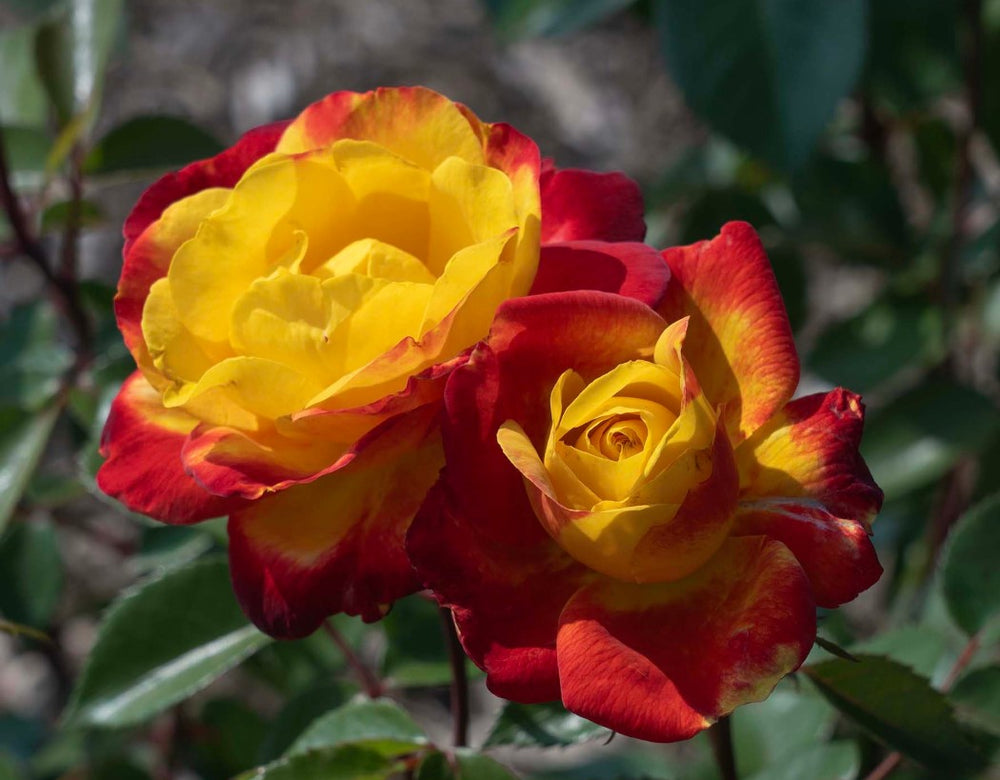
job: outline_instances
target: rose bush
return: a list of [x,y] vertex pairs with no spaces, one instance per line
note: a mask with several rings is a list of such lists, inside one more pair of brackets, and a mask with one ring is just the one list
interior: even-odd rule
[[672,277],[657,311],[625,297],[590,291],[556,293],[508,301],[500,307],[489,337],[449,379],[446,391],[445,474],[409,530],[407,546],[422,578],[453,611],[465,650],[487,672],[487,684],[496,695],[527,703],[561,698],[568,709],[626,735],[657,741],[685,740],[740,704],[761,699],[804,660],[815,638],[815,608],[842,604],[873,584],[881,574],[868,528],[882,498],[858,452],[864,410],[857,396],[843,389],[790,401],[799,379],[799,365],[784,307],[765,253],[752,227],[731,222],[714,240],[662,252]]
[[404,534],[444,462],[438,424],[445,379],[487,331],[500,302],[529,293],[591,287],[656,302],[667,276],[655,252],[643,246],[642,202],[636,186],[622,175],[555,169],[541,162],[535,143],[505,124],[484,124],[466,108],[427,89],[398,88],[363,94],[338,92],[310,106],[291,122],[258,128],[220,155],[163,177],[143,195],[125,224],[124,263],[116,301],[117,321],[137,366],[112,405],[103,440],[99,486],[131,508],[170,523],[187,523],[228,514],[233,585],[246,612],[262,630],[283,638],[308,634],[329,614],[342,611],[376,620],[391,601],[420,587],[403,550]]

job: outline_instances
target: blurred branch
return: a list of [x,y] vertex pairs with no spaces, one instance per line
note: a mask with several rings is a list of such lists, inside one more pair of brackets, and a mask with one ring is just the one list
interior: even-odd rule
[[932,576],[942,548],[952,527],[969,507],[973,495],[977,472],[977,463],[975,457],[967,456],[960,459],[944,478],[936,509],[927,528],[927,556],[920,574],[920,583],[927,582]]
[[[29,259],[42,275],[49,287],[54,293],[73,329],[77,340],[77,358],[74,373],[89,363],[92,344],[92,332],[89,320],[80,300],[75,277],[76,235],[78,227],[67,237],[72,239],[71,256],[73,267],[72,275],[56,273],[50,264],[44,248],[31,230],[21,203],[12,187],[10,171],[4,147],[0,143],[0,199],[15,238],[16,244],[21,253]],[[82,194],[82,179],[74,190],[74,200]]]
[[446,607],[440,607],[440,613],[448,647],[452,675],[451,692],[451,706],[453,721],[453,743],[455,747],[465,747],[468,742],[469,708],[469,696],[468,683],[465,665],[465,654],[458,636],[451,610]]
[[722,717],[708,729],[708,734],[717,766],[722,780],[738,780],[732,736],[732,732],[730,716]]
[[[942,693],[948,692],[974,657],[980,646],[980,636],[977,634],[971,638],[951,669],[939,688]],[[892,751],[862,780],[884,780],[901,764],[903,757],[899,751]]]
[[381,682],[373,672],[361,660],[350,645],[337,628],[328,621],[323,623],[322,627],[341,651],[347,664],[352,668],[367,695],[373,699],[383,696],[383,687]]
[[971,200],[973,181],[972,142],[981,121],[982,89],[982,53],[983,47],[982,0],[964,0],[965,30],[959,30],[966,105],[968,113],[967,121],[959,133],[954,180],[954,197],[951,221],[951,232],[942,262],[939,280],[939,298],[947,313],[951,312],[957,301],[957,272],[965,240],[967,215]]

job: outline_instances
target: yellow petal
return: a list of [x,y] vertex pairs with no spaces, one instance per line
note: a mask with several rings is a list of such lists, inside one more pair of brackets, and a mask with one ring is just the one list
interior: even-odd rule
[[169,281],[162,277],[151,287],[143,309],[142,328],[149,353],[155,367],[166,377],[175,382],[194,382],[217,361],[232,354],[227,344],[209,345],[195,337],[180,321],[172,295]]
[[449,157],[433,171],[429,196],[430,234],[427,264],[432,273],[440,275],[453,255],[462,249],[498,236],[518,227],[511,182],[502,171],[482,165],[472,165],[457,157]]
[[241,356],[227,359],[215,365],[204,374],[197,383],[164,394],[164,404],[168,407],[182,406],[197,409],[197,416],[211,424],[251,430],[256,430],[267,421],[302,409],[309,398],[321,389],[317,383],[281,363],[256,357]]
[[408,282],[416,282],[433,285],[436,279],[417,257],[397,247],[372,238],[354,241],[314,271],[315,275],[322,277],[335,276],[351,273],[393,281]]
[[679,408],[679,390],[677,376],[664,367],[647,361],[637,360],[620,364],[607,373],[591,382],[565,409],[558,423],[560,437],[573,429],[586,424],[602,414],[609,400],[621,395],[644,400],[658,404],[674,414]]

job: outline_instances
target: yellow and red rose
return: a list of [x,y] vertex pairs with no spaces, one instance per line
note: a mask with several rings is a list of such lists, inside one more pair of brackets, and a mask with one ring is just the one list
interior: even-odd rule
[[292,121],[253,130],[228,151],[160,179],[142,196],[125,225],[124,264],[115,305],[119,325],[138,368],[115,399],[105,431],[99,485],[133,509],[168,522],[187,523],[228,514],[233,583],[244,610],[262,629],[278,636],[302,636],[339,610],[376,620],[391,601],[420,587],[404,551],[404,535],[444,462],[438,421],[446,379],[487,332],[499,304],[513,297],[585,288],[623,294],[651,304],[660,298],[668,275],[656,253],[643,245],[642,201],[635,184],[621,175],[557,170],[541,162],[536,144],[507,125],[483,123],[466,108],[424,88],[397,88],[365,93],[338,92],[308,107]]
[[731,223],[713,240],[662,252],[672,278],[656,311],[630,298],[596,291],[571,291],[522,298],[501,304],[488,339],[448,379],[443,430],[447,468],[408,533],[407,548],[422,579],[453,612],[465,650],[487,673],[487,685],[499,696],[525,703],[561,699],[568,709],[624,734],[658,742],[686,739],[741,704],[765,698],[779,679],[802,664],[815,638],[815,608],[841,605],[874,583],[882,574],[868,532],[882,498],[858,452],[864,412],[858,397],[843,389],[791,401],[799,379],[799,364],[780,294],[758,237],[746,224]]

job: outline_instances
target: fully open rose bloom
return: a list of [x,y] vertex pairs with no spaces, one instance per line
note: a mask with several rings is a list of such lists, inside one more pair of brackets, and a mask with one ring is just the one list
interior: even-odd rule
[[450,377],[446,392],[445,476],[409,531],[408,548],[424,580],[453,611],[466,652],[487,672],[487,684],[496,695],[527,703],[561,698],[568,709],[624,734],[654,741],[685,740],[740,704],[764,698],[780,678],[800,666],[815,639],[815,608],[841,605],[874,583],[882,573],[869,538],[869,524],[882,498],[858,452],[864,412],[858,396],[842,389],[792,400],[800,369],[785,311],[763,248],[751,227],[733,222],[714,240],[662,253],[673,275],[657,312],[629,298],[597,292],[567,292],[509,301],[500,307],[488,340]]
[[638,243],[644,234],[641,199],[634,184],[621,175],[556,170],[541,164],[536,144],[505,124],[484,124],[464,107],[424,88],[398,88],[362,94],[338,92],[308,107],[295,120],[253,130],[228,151],[160,179],[142,196],[125,225],[124,264],[115,305],[119,326],[138,367],[115,399],[105,431],[99,485],[131,508],[168,522],[185,523],[228,514],[233,581],[243,608],[261,628],[279,637],[309,634],[327,614],[344,611],[375,620],[391,601],[420,586],[403,551],[404,532],[444,463],[438,423],[445,378],[486,331],[500,302],[533,291],[591,287],[655,300],[667,276],[654,252]]

